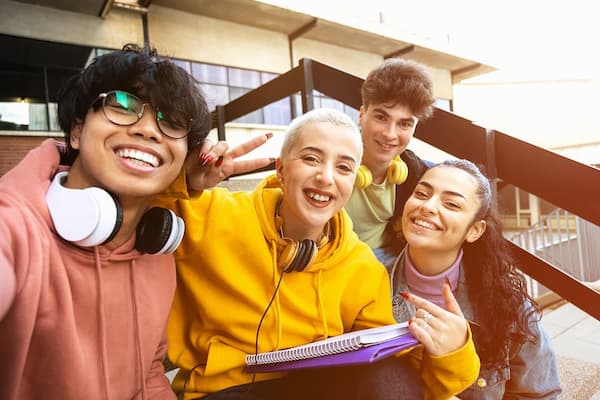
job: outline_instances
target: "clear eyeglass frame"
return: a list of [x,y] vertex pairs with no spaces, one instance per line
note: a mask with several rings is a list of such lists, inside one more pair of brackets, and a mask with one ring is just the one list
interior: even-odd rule
[[165,136],[174,139],[181,139],[186,137],[189,133],[190,127],[183,127],[169,121],[159,109],[154,107],[149,103],[144,103],[136,96],[128,92],[117,90],[104,93],[99,93],[97,100],[102,100],[102,108],[104,116],[113,124],[121,126],[130,126],[135,124],[143,117],[146,105],[155,108],[155,117],[158,129]]

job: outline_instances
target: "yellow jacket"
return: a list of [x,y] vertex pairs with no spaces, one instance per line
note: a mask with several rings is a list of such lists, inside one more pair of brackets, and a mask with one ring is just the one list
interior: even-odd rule
[[[319,251],[316,261],[302,272],[285,273],[276,294],[275,289],[282,273],[278,263],[278,254],[286,244],[277,233],[274,220],[276,203],[283,193],[274,176],[265,179],[252,193],[240,192],[233,193],[221,188],[206,191],[191,199],[164,198],[158,204],[170,207],[186,221],[186,234],[176,254],[178,276],[176,293],[168,327],[169,359],[181,369],[173,383],[175,392],[181,392],[186,384],[186,400],[252,381],[252,375],[244,372],[245,354],[268,351],[290,347],[356,330],[395,323],[392,315],[389,278],[386,270],[377,260],[368,246],[359,240],[352,230],[351,221],[343,210],[331,219],[333,238]],[[479,368],[479,360],[470,339],[463,348],[448,356],[434,358],[425,356],[423,374],[424,381],[431,385],[432,399],[449,397],[467,387],[476,379]],[[264,317],[256,344],[257,327],[273,295],[274,299]],[[271,379],[280,376],[276,374],[258,374],[256,380]]]

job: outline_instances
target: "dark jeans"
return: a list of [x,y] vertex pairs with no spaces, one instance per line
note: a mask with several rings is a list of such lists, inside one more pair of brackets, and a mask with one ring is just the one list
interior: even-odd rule
[[314,399],[333,400],[337,399],[352,400],[396,400],[400,399],[415,400],[423,398],[423,386],[419,373],[402,358],[391,357],[373,364],[348,367],[309,369],[292,373],[283,378],[232,387],[203,397],[202,400],[268,400],[282,399],[299,400]]

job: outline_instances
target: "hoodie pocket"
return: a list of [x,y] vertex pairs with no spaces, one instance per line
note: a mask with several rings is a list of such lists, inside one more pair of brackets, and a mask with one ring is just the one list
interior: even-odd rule
[[225,343],[218,339],[214,338],[209,341],[207,360],[205,371],[205,375],[208,376],[221,374],[234,368],[245,366],[245,353]]

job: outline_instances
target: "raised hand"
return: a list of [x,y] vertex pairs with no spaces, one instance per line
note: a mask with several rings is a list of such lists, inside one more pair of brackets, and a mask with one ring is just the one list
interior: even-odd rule
[[227,142],[221,141],[214,144],[208,140],[206,140],[189,154],[186,160],[186,180],[189,189],[199,191],[212,187],[228,177],[232,175],[248,172],[267,166],[274,160],[270,158],[259,158],[247,160],[235,160],[239,157],[248,153],[264,144],[272,136],[271,132],[253,138],[248,141],[234,147],[230,148]]
[[442,292],[446,306],[446,310],[433,303],[412,294],[402,292],[402,296],[409,302],[414,305],[417,310],[414,317],[409,322],[409,329],[414,336],[423,344],[427,352],[432,355],[443,355],[454,351],[460,348],[466,343],[468,338],[467,329],[467,322],[448,284],[446,282],[442,288]]

